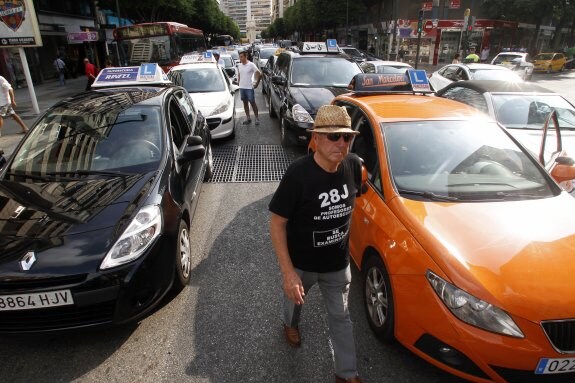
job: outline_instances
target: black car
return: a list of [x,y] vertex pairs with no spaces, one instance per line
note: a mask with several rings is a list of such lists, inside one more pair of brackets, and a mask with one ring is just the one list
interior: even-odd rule
[[356,73],[361,73],[359,65],[335,47],[333,52],[328,50],[329,44],[322,43],[304,43],[299,53],[288,51],[281,52],[276,60],[271,77],[271,85],[268,90],[269,112],[272,118],[280,117],[282,145],[300,144],[307,145],[311,134],[306,130],[312,127],[314,118],[319,107],[330,103],[335,96],[348,91],[347,87]]
[[[144,318],[171,289],[178,291],[189,282],[191,269],[189,230],[203,180],[211,175],[212,157],[209,131],[204,118],[196,109],[184,88],[168,84],[156,85],[148,80],[145,85],[120,86],[94,89],[59,102],[38,119],[0,173],[0,205],[2,210],[0,272],[0,333],[40,332],[125,323]],[[117,78],[130,75],[126,68],[108,68],[117,70]]]

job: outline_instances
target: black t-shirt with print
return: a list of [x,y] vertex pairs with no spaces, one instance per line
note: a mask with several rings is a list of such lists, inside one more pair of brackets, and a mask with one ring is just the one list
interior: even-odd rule
[[293,162],[286,171],[269,205],[269,211],[288,219],[287,228],[288,249],[294,267],[302,270],[314,272],[331,272],[341,270],[349,265],[349,231],[352,209],[361,184],[361,163],[359,157],[350,153],[342,162],[335,173],[326,172],[318,165],[310,154]]

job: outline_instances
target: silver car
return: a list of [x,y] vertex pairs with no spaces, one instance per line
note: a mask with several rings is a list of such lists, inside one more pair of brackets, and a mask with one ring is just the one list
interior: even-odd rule
[[436,71],[429,77],[429,81],[434,90],[437,91],[454,82],[468,80],[490,80],[514,82],[523,82],[522,78],[517,75],[516,73],[505,67],[488,64],[472,63],[466,64],[450,64],[443,67]]

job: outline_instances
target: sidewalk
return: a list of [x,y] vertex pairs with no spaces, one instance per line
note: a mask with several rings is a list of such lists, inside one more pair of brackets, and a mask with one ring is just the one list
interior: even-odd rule
[[[35,115],[28,87],[14,89],[14,93],[17,106],[15,110],[29,128],[33,125],[36,121],[46,110],[57,102],[65,98],[84,91],[87,80],[84,75],[79,77],[65,80],[67,85],[60,87],[58,80],[47,80],[43,84],[34,86],[34,89],[40,113]],[[0,149],[4,150],[6,158],[11,155],[17,145],[24,135],[20,134],[21,129],[11,116],[4,119],[4,124],[0,132]]]

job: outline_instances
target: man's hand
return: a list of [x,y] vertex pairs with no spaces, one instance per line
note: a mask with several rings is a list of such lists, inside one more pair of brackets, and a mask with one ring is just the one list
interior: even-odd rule
[[289,299],[298,305],[302,305],[304,302],[305,291],[301,280],[297,273],[295,271],[288,273],[284,274],[283,279],[283,286],[284,292]]

